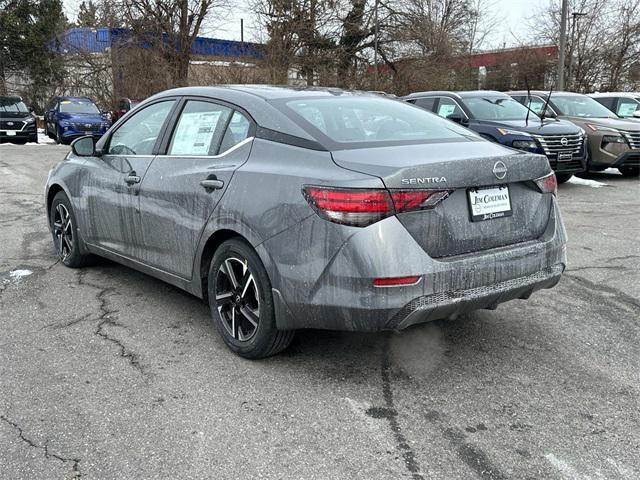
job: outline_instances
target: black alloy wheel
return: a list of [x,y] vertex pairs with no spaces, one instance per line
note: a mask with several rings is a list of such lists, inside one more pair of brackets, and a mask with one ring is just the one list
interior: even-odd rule
[[258,255],[250,244],[239,238],[232,238],[222,243],[214,253],[209,269],[207,291],[213,322],[228,347],[237,354],[248,359],[258,359],[274,355],[285,349],[292,341],[294,334],[293,330],[278,330],[276,326],[272,290],[267,272]]

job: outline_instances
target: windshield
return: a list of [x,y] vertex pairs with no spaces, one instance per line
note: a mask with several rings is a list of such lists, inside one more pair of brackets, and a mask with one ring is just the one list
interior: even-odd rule
[[62,100],[60,103],[60,112],[77,113],[92,113],[90,114],[100,113],[99,109],[97,108],[95,104],[88,100]]
[[18,98],[3,97],[5,98],[0,98],[0,111],[5,112],[13,112],[28,113],[29,111],[26,105]]
[[562,115],[591,118],[589,117],[601,118],[605,117],[612,118],[618,118],[611,111],[590,97],[584,96],[563,96],[553,95],[551,99]]
[[369,96],[358,97],[352,96],[290,100],[285,102],[286,107],[309,125],[312,135],[316,136],[320,133],[332,141],[342,144],[381,142],[411,142],[476,139],[476,135],[466,129],[422,109],[400,101]]
[[476,119],[483,120],[525,120],[529,110],[529,119],[534,119],[538,118],[536,114],[531,111],[526,107],[512,98],[496,97],[470,97],[462,99]]

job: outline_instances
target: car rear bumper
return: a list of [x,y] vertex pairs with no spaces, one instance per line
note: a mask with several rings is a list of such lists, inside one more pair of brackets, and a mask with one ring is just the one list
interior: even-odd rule
[[[374,331],[405,328],[413,324],[444,318],[453,318],[461,314],[484,308],[495,308],[499,303],[518,298],[527,298],[538,289],[554,287],[566,266],[566,235],[555,198],[546,229],[539,239],[462,255],[437,259],[428,256],[394,216],[377,223],[375,228],[365,228],[351,236],[332,259],[318,280],[309,288],[300,283],[301,277],[292,282],[285,271],[284,281],[274,283],[274,300],[278,327],[283,329],[312,328],[359,331]],[[384,288],[373,287],[373,278],[396,277],[420,274],[420,281],[414,285]]]

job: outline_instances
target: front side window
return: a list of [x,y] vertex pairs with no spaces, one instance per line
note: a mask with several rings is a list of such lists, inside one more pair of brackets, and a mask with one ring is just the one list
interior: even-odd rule
[[112,134],[109,144],[108,154],[123,155],[151,155],[157,138],[175,102],[176,101],[172,100],[153,104],[139,111],[132,116]]
[[186,104],[177,123],[169,149],[168,155],[201,156],[214,155],[223,129],[232,112],[231,108],[208,102],[190,100]]
[[345,148],[359,146],[364,143],[441,141],[469,139],[476,136],[466,129],[439,118],[423,109],[402,101],[368,96],[344,96],[338,97],[299,99],[283,101],[285,113],[292,112],[296,120],[300,120],[309,132],[321,142],[334,142]]
[[61,100],[59,106],[59,112],[74,113],[99,114],[100,112],[96,105],[92,102],[88,100]]
[[[488,97],[473,97],[465,98],[465,104],[476,119],[483,120],[496,120],[500,121],[507,120],[523,120],[527,118],[528,110],[525,106],[510,97]],[[529,112],[529,119],[536,114]],[[539,111],[532,108],[530,109],[534,111]]]
[[579,95],[571,96],[553,95],[552,99],[555,106],[561,111],[563,115],[588,118],[614,118],[615,114],[605,107],[590,97]]
[[467,117],[463,111],[456,101],[445,97],[440,97],[437,111],[438,115],[444,118],[447,118],[451,115],[458,115],[462,117]]
[[631,117],[636,110],[640,110],[640,102],[633,99],[627,98],[621,98],[617,110],[617,115],[621,117]]

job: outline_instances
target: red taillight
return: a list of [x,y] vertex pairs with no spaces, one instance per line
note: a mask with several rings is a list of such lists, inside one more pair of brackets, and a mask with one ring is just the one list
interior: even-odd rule
[[449,195],[450,191],[420,190],[394,190],[390,191],[382,189],[350,189],[319,187],[304,187],[303,192],[304,196],[312,207],[322,218],[337,223],[355,226],[366,226],[397,213],[432,208]]
[[374,279],[373,284],[374,286],[379,287],[405,286],[418,284],[421,276],[407,276],[405,277],[400,277],[380,278]]
[[534,181],[539,189],[543,193],[551,193],[556,195],[557,191],[557,180],[555,175],[553,172],[543,177],[539,178]]

